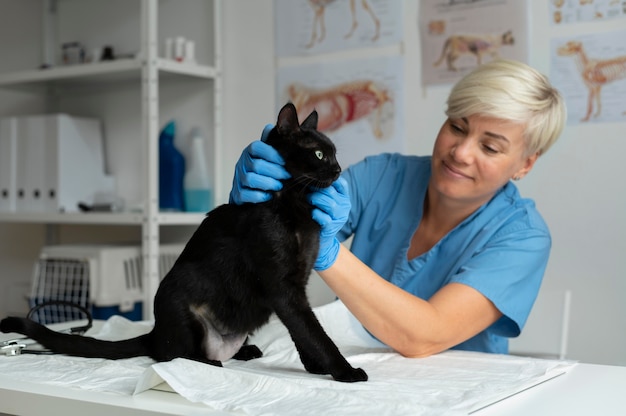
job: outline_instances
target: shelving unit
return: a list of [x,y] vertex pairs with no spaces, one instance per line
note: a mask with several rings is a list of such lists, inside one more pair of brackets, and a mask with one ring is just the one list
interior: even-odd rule
[[[124,122],[136,127],[131,131],[141,131],[140,137],[131,137],[139,142],[140,170],[127,177],[138,173],[138,178],[117,177],[117,181],[136,181],[127,193],[141,192],[140,205],[127,213],[0,213],[0,223],[13,223],[117,225],[137,226],[141,228],[144,268],[143,285],[146,296],[144,303],[144,317],[152,317],[152,300],[159,284],[158,263],[160,226],[197,225],[202,221],[204,214],[186,213],[159,213],[158,198],[158,135],[165,120],[161,110],[161,90],[168,87],[168,83],[185,82],[210,83],[210,87],[204,86],[212,114],[201,115],[213,122],[207,129],[212,142],[210,158],[213,168],[214,194],[219,197],[221,180],[220,154],[221,150],[221,30],[220,26],[221,0],[211,0],[212,22],[195,22],[195,24],[212,25],[212,39],[197,39],[202,42],[213,42],[210,48],[210,64],[171,61],[159,56],[159,46],[164,42],[158,33],[160,21],[159,9],[164,3],[171,10],[177,7],[171,0],[134,0],[140,2],[140,26],[139,53],[133,58],[102,62],[0,73],[0,88],[31,91],[58,101],[74,94],[82,96],[81,100],[90,100],[89,91],[98,90],[119,89],[123,91],[129,86],[139,91],[140,100],[131,106],[140,107],[138,119],[132,119],[132,112]],[[42,6],[44,13],[44,47],[58,47],[57,43],[46,38],[58,22],[47,21],[51,18],[44,10],[52,4],[44,0]],[[116,131],[114,126],[108,126],[104,117],[105,131]],[[117,7],[122,7],[133,2],[117,3]],[[44,56],[50,56],[50,51],[44,51]],[[176,2],[179,6],[189,0]],[[132,171],[135,166],[125,169]],[[55,4],[66,0],[56,0]],[[186,97],[176,97],[182,101]]]
[[[141,212],[123,212],[121,213],[47,213],[43,214],[37,213],[0,213],[0,222],[7,223],[31,223],[54,224],[126,225],[140,225],[144,223],[145,217]],[[158,212],[156,219],[159,225],[198,225],[204,217],[204,214],[188,213],[166,213]]]
[[[122,60],[100,62],[92,64],[83,64],[39,70],[31,70],[0,74],[0,87],[9,87],[16,88],[40,85],[79,85],[88,83],[101,82],[107,83],[124,79],[129,80],[141,80],[141,70],[144,65],[144,61],[137,59],[120,59]],[[217,68],[191,63],[177,62],[157,57],[153,65],[161,72],[160,76],[184,76],[211,79],[216,79],[218,74]]]

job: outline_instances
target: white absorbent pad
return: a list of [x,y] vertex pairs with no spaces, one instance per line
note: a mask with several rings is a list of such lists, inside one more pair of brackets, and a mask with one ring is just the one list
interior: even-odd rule
[[[464,415],[564,373],[576,364],[571,362],[458,351],[449,351],[426,358],[416,359],[404,358],[371,337],[340,301],[314,309],[319,321],[350,363],[365,370],[370,378],[366,383],[338,383],[329,376],[313,375],[305,371],[287,331],[280,321],[273,319],[250,339],[265,353],[262,358],[245,362],[234,360],[225,361],[223,368],[183,359],[158,364],[146,357],[120,360],[86,359],[56,355],[50,356],[23,355],[14,357],[0,357],[0,373],[16,379],[127,395],[138,394],[150,388],[171,390],[194,402],[201,402],[214,409],[240,414],[263,415],[314,415],[327,414],[358,415]],[[115,341],[150,331],[151,324],[131,322],[119,317],[111,317],[99,331],[89,335]]]

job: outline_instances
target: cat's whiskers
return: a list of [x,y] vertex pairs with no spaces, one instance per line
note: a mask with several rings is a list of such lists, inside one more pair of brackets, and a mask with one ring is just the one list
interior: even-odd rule
[[283,189],[290,189],[298,187],[298,193],[302,194],[309,191],[313,188],[320,188],[321,181],[313,176],[304,174],[288,182],[288,186]]
[[310,177],[305,175],[302,175],[288,182],[288,186],[290,189],[293,188],[300,187],[305,188],[316,181],[315,178]]

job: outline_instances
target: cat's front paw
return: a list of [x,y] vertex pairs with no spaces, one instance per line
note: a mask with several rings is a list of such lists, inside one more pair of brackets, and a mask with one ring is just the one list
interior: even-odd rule
[[363,369],[359,368],[354,368],[350,367],[343,370],[332,374],[333,378],[337,381],[344,382],[360,382],[368,380],[368,375]]

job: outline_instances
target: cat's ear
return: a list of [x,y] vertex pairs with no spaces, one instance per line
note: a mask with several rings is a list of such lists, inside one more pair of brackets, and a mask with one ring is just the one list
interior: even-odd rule
[[316,110],[313,110],[309,115],[303,122],[301,125],[302,128],[313,129],[317,129],[318,119],[318,114]]
[[277,121],[276,127],[281,135],[286,135],[299,128],[299,126],[296,108],[292,103],[288,103],[280,110]]

